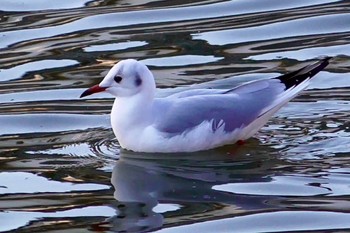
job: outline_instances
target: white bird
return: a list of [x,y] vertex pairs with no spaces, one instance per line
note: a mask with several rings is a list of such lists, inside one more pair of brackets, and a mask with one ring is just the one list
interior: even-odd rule
[[191,152],[205,150],[245,140],[253,136],[268,120],[272,115],[300,92],[308,86],[310,79],[328,65],[330,57],[326,57],[319,61],[297,70],[278,77],[250,82],[228,90],[216,89],[201,89],[184,91],[164,98],[155,98],[156,87],[154,78],[148,67],[141,62],[132,59],[122,60],[112,67],[101,83],[86,90],[80,97],[86,96],[95,93],[105,91],[116,97],[111,114],[111,122],[114,133],[122,148],[138,152],[161,152],[165,153],[182,152]]

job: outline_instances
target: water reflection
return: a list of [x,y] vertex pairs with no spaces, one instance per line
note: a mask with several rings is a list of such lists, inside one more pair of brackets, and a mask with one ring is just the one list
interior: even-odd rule
[[[156,154],[152,155],[139,154],[123,151],[113,170],[111,180],[115,189],[114,196],[119,203],[116,207],[119,213],[114,217],[109,219],[114,231],[149,231],[163,227],[168,227],[176,223],[181,225],[213,218],[224,218],[230,215],[251,213],[276,208],[273,202],[281,198],[267,195],[242,195],[213,189],[213,186],[222,184],[246,182],[270,182],[272,171],[269,166],[273,166],[273,155],[254,151],[254,156],[250,156],[251,150],[246,148],[236,146],[219,150],[192,154],[160,155]],[[157,212],[158,207],[162,209],[161,213]]]
[[[68,0],[56,1],[54,5],[43,0],[21,1],[1,1],[0,35],[0,231],[46,232],[59,231],[147,231],[155,230],[179,232],[240,232],[305,231],[350,229],[349,170],[350,107],[349,86],[349,0],[297,0],[291,1],[269,0],[237,0],[231,1],[211,0],[143,1]],[[136,154],[123,151],[118,162],[120,147],[110,128],[109,114],[113,100],[108,94],[82,100],[77,99],[83,89],[99,82],[109,68],[120,59],[135,58],[147,63],[155,75],[160,97],[189,88],[230,88],[241,82],[276,76],[307,64],[309,60],[325,54],[335,57],[325,71],[320,73],[308,90],[280,111],[268,124],[257,137],[242,148],[231,147],[187,156],[167,156]],[[111,175],[116,197],[110,183]]]
[[[324,161],[298,162],[289,162],[280,158],[280,151],[261,144],[257,148],[257,141],[253,141],[244,147],[232,146],[210,151],[191,154],[175,154],[171,155],[153,154],[143,154],[121,151],[121,156],[113,168],[111,179],[114,189],[114,198],[118,201],[113,206],[116,210],[116,215],[106,220],[103,224],[108,224],[108,229],[117,232],[146,232],[160,229],[172,231],[181,226],[188,231],[190,226],[197,223],[208,222],[208,226],[213,230],[222,221],[230,221],[232,224],[223,223],[222,227],[227,228],[248,231],[254,232],[258,230],[255,225],[250,225],[252,219],[266,231],[276,229],[323,229],[342,228],[342,224],[350,217],[343,213],[350,208],[350,203],[341,196],[348,192],[348,188],[339,181],[348,176],[348,170],[334,170],[328,165],[339,164],[338,159],[329,158]],[[286,225],[292,215],[298,218],[298,223]],[[323,222],[320,226],[317,222],[309,221],[314,218],[320,218]],[[343,210],[338,206],[343,205]],[[203,224],[198,225],[203,228]]]

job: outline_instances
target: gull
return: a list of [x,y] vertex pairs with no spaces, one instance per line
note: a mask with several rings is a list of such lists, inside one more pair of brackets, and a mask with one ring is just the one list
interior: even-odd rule
[[111,123],[114,134],[122,148],[137,152],[160,153],[192,152],[212,149],[225,145],[243,142],[254,135],[278,110],[309,85],[310,79],[328,65],[330,57],[325,57],[314,63],[292,72],[273,78],[249,82],[231,89],[198,89],[179,92],[163,98],[155,98],[156,86],[153,75],[146,65],[139,61],[132,59],[122,60],[113,66],[101,82],[84,91],[80,98],[96,93],[105,91],[116,97],[111,112]]

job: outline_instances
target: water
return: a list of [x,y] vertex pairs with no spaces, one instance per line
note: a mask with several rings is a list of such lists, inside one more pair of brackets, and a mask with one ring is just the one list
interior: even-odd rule
[[[350,189],[349,185],[350,137],[349,59],[350,53],[350,3],[346,1],[317,0],[307,1],[248,0],[220,1],[57,1],[53,4],[43,0],[27,1],[2,0],[0,8],[0,222],[0,232],[193,232],[321,232],[350,231]],[[259,133],[242,147],[230,146],[200,153],[172,155],[138,154],[121,150],[111,130],[109,114],[113,100],[107,93],[85,99],[78,98],[84,89],[99,82],[108,69],[117,61],[126,58],[137,58],[147,64],[155,74],[160,97],[189,88],[232,87],[242,82],[275,76],[308,64],[323,55],[335,56],[331,63],[300,96],[276,114]]]

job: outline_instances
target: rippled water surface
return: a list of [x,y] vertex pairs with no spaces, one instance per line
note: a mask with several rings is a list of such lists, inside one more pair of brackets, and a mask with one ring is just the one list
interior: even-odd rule
[[[0,232],[287,232],[350,232],[350,125],[349,121],[350,109],[350,1],[300,0],[288,1],[274,0],[192,1],[110,1],[64,0],[55,2],[40,0],[25,1],[2,0],[0,8]],[[324,55],[335,56],[329,66],[315,78],[310,87],[274,116],[257,135],[243,146],[230,146],[200,153],[171,155],[143,154],[123,151],[114,137],[109,121],[109,114],[113,100],[107,93],[84,99],[78,98],[84,89],[99,82],[108,69],[117,61],[127,58],[136,58],[147,64],[154,73],[159,90],[157,94],[163,96],[189,88],[232,87],[242,82],[275,76],[308,64]]]

